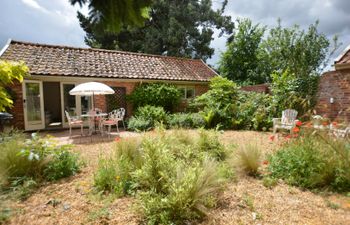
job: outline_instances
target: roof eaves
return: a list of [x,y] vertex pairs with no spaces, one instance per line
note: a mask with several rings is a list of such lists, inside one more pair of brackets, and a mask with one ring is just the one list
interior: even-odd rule
[[342,51],[342,52],[339,56],[335,58],[334,62],[335,64],[342,60],[342,59],[350,49],[350,44],[345,48],[346,49]]
[[10,45],[12,41],[11,38],[9,38],[6,43],[4,47],[1,49],[0,54],[0,58],[8,48]]

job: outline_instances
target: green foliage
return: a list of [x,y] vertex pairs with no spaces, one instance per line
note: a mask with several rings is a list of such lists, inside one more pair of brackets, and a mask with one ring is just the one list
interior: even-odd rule
[[269,176],[265,176],[262,181],[263,181],[263,185],[268,188],[271,188],[277,185],[278,181],[278,180],[274,178]]
[[128,128],[131,130],[141,131],[148,130],[154,128],[157,123],[166,123],[167,121],[167,114],[162,107],[158,107],[147,105],[146,106],[140,107],[138,108],[133,117],[131,117],[128,123]]
[[79,164],[77,161],[77,156],[68,151],[71,146],[67,145],[59,145],[49,138],[41,138],[35,133],[33,133],[31,139],[25,139],[23,134],[17,133],[2,138],[0,144],[0,173],[2,176],[2,187],[12,187],[20,185],[25,189],[25,184],[28,180],[32,180],[35,182],[39,182],[45,179],[48,180],[57,180],[57,179],[75,174],[79,169]]
[[[117,49],[126,51],[139,52],[161,55],[174,56],[178,56],[190,58],[200,58],[204,60],[211,57],[214,53],[214,49],[210,47],[215,28],[221,31],[219,35],[225,34],[231,34],[234,26],[230,16],[224,16],[224,10],[228,1],[224,1],[221,9],[212,10],[212,0],[200,1],[195,0],[183,1],[175,1],[153,0],[150,11],[150,18],[145,22],[145,26],[141,28],[133,28],[125,26],[118,35],[106,32],[102,24],[90,17],[86,17],[80,13],[78,17],[81,26],[86,33],[85,41],[88,46],[109,49]],[[109,6],[109,4],[102,3],[103,6]],[[120,5],[114,4],[115,8]],[[115,9],[112,6],[111,10]]]
[[78,159],[78,156],[68,151],[68,149],[61,148],[60,150],[55,153],[52,157],[51,161],[47,164],[47,166],[44,171],[44,174],[47,180],[53,181],[56,180],[74,175],[80,171],[81,166]]
[[241,91],[239,94],[239,98],[238,103],[237,110],[234,118],[233,125],[235,129],[247,129],[260,130],[267,131],[272,125],[272,119],[274,115],[275,110],[272,106],[272,98],[270,95],[261,93],[249,92]]
[[350,151],[349,144],[346,140],[334,139],[328,136],[324,136],[320,134],[312,135],[308,133],[305,137],[294,140],[282,147],[283,148],[271,156],[269,170],[273,177],[283,179],[290,184],[311,189],[329,187],[337,191],[350,191]]
[[173,114],[169,115],[167,124],[172,128],[200,128],[205,126],[205,123],[203,117],[198,113],[175,113],[177,114]]
[[109,192],[113,192],[120,196],[130,194],[132,190],[132,183],[131,173],[135,170],[140,167],[142,162],[140,148],[140,141],[135,138],[131,138],[127,139],[121,139],[116,145],[116,150],[113,157],[100,157],[99,162],[98,170],[94,175],[94,185],[97,191]]
[[[96,26],[102,31],[109,33],[119,33],[123,26],[142,26],[147,18],[149,18],[148,12],[152,2],[151,0],[106,0],[102,2],[95,0],[70,0],[70,3],[73,5],[79,4],[80,6],[84,5],[88,5],[89,9],[89,16],[88,18],[91,23],[91,26]],[[82,15],[79,11],[77,15]]]
[[[272,98],[272,107],[274,107],[275,115],[280,116],[282,111],[289,108],[297,110],[299,115],[302,115],[308,111],[313,105],[315,95],[317,91],[318,79],[320,79],[316,76],[311,76],[307,77],[307,80],[298,78],[292,73],[288,70],[281,73],[275,71],[272,75],[272,81],[271,89],[273,97]],[[308,89],[309,94],[305,93],[305,88],[311,88],[302,85],[303,82],[312,83],[313,85],[313,91]]]
[[224,128],[228,128],[232,127],[232,121],[234,114],[236,110],[236,105],[238,97],[238,86],[233,82],[225,78],[218,76],[211,79],[210,84],[210,90],[200,96],[196,97],[192,103],[191,102],[191,107],[194,107],[200,110],[203,117],[206,123],[206,126],[210,128],[218,126],[222,126]]
[[22,82],[24,77],[28,75],[29,69],[24,63],[25,62],[16,62],[4,61],[0,60],[0,112],[5,111],[10,108],[11,108],[13,104],[13,100],[12,100],[10,95],[6,88],[6,86],[14,83],[15,81]]
[[260,56],[260,45],[265,31],[265,27],[260,27],[259,24],[253,25],[251,19],[239,19],[237,21],[238,25],[237,30],[230,38],[227,43],[227,50],[222,55],[219,64],[219,70],[221,75],[240,84],[246,85],[251,84],[260,84],[268,81],[269,73],[271,71],[265,71],[265,64],[260,61],[264,60]]
[[167,111],[171,112],[177,105],[179,102],[181,97],[181,93],[179,89],[175,86],[170,84],[162,83],[145,83],[147,84],[142,84],[135,88],[133,92],[128,96],[128,98],[135,108],[136,108],[148,105],[162,107]]
[[[123,139],[117,143],[117,151],[110,159],[101,159],[99,167],[95,175],[95,186],[101,191],[112,191],[113,193],[130,194],[134,194],[137,196],[139,209],[142,213],[149,224],[182,224],[197,219],[203,218],[206,214],[207,208],[214,206],[217,200],[217,196],[221,190],[224,178],[233,175],[228,173],[225,162],[219,161],[217,155],[211,153],[220,152],[214,148],[225,148],[218,142],[217,135],[208,137],[205,144],[199,144],[200,138],[193,137],[188,135],[188,131],[180,130],[172,131],[169,133],[159,127],[155,136],[144,136],[141,140]],[[213,142],[213,144],[206,142]]]
[[258,170],[261,164],[261,151],[257,144],[254,144],[250,143],[248,144],[243,146],[239,146],[239,148],[234,153],[233,165],[240,171],[246,173],[247,175],[251,175],[254,176],[258,175]]
[[228,153],[224,145],[220,143],[219,138],[219,134],[217,131],[211,130],[206,130],[202,129],[199,133],[198,147],[200,151],[209,153],[210,155],[218,160],[223,160],[227,158],[228,154]]

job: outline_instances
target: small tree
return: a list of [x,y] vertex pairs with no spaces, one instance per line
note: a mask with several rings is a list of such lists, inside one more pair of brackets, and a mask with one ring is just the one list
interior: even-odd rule
[[21,62],[0,61],[0,111],[7,111],[7,109],[12,107],[13,103],[13,100],[12,100],[10,95],[6,89],[6,86],[11,84],[15,81],[17,81],[22,82],[24,77],[28,74],[29,70],[29,68],[22,62]]
[[201,113],[206,123],[207,127],[211,127],[220,126],[224,128],[231,128],[233,124],[233,117],[235,113],[235,109],[237,104],[238,95],[238,91],[239,87],[233,82],[223,77],[218,76],[211,79],[210,84],[210,90],[195,99],[191,106],[201,110]]

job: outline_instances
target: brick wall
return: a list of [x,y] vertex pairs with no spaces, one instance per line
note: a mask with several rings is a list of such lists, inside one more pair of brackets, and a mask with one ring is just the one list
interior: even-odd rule
[[[317,97],[317,104],[315,108],[316,113],[325,117],[332,119],[332,120],[337,119],[341,120],[345,119],[350,121],[350,69],[344,70],[332,71],[324,73],[321,77]],[[333,98],[334,102],[332,104],[329,100]]]
[[23,105],[22,100],[23,102],[22,84],[18,82],[15,82],[11,87],[12,90],[15,94],[16,92],[16,100],[14,101],[13,108],[11,108],[10,112],[14,117],[14,119],[12,121],[12,125],[19,129],[24,129],[24,116]]
[[253,85],[245,86],[241,87],[241,90],[251,92],[266,93],[266,94],[270,93],[270,88],[269,90],[270,85],[268,84],[260,84],[258,85]]

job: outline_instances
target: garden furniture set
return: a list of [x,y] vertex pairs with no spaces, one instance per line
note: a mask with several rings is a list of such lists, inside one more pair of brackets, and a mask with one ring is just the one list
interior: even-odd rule
[[[121,108],[113,110],[109,113],[104,113],[100,109],[96,108],[91,110],[86,114],[79,116],[70,116],[66,110],[65,112],[67,119],[69,127],[69,133],[71,138],[72,132],[72,127],[81,127],[81,135],[83,136],[84,119],[87,119],[88,121],[89,134],[90,136],[95,133],[100,132],[102,136],[107,133],[109,138],[111,135],[111,127],[116,125],[118,134],[119,132],[119,122],[123,122],[122,123],[125,130],[124,116],[125,118],[125,109]],[[104,127],[108,127],[107,131]]]

